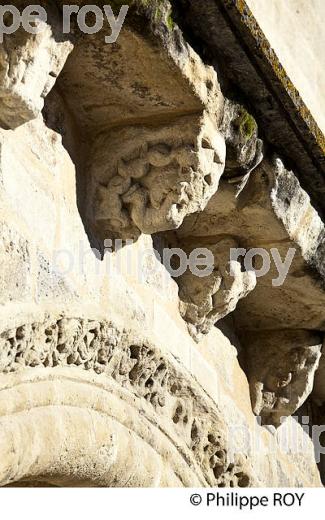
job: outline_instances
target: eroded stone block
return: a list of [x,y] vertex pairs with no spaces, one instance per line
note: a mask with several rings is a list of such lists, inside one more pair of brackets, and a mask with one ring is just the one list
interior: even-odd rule
[[59,32],[60,22],[58,14],[51,10],[47,23],[39,21],[41,32],[37,34],[29,34],[21,28],[12,34],[4,36],[4,42],[0,46],[0,126],[5,129],[13,129],[37,117],[43,108],[44,99],[54,85],[57,77],[73,47],[66,37],[60,36]]

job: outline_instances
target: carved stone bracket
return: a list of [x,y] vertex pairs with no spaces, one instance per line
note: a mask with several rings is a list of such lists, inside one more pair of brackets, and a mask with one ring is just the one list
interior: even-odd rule
[[269,331],[250,333],[246,333],[245,343],[247,351],[247,371],[250,387],[252,404],[254,413],[262,418],[262,424],[270,424],[279,426],[284,418],[295,413],[312,392],[315,372],[317,370],[321,354],[322,342],[322,337],[312,332],[297,330],[289,330],[285,331]]
[[[196,248],[203,247],[213,254],[214,262],[214,268],[212,273],[207,276],[200,277],[189,269],[177,280],[180,290],[179,294],[181,314],[188,324],[189,330],[194,339],[199,340],[202,334],[207,334],[216,323],[234,310],[239,300],[245,297],[255,288],[256,280],[254,272],[243,271],[239,262],[230,260],[230,249],[238,247],[236,240],[230,237],[221,239],[212,245],[196,242]],[[185,244],[181,242],[183,249],[187,249]]]
[[90,175],[90,187],[88,200],[89,216],[92,226],[102,239],[114,236],[132,239],[138,237],[142,233],[148,234],[178,228],[187,215],[203,210],[211,197],[218,189],[219,181],[224,169],[225,157],[225,146],[223,138],[212,120],[206,114],[202,116],[191,116],[179,118],[175,121],[156,126],[129,126],[122,129],[113,129],[108,133],[96,140],[91,154]]
[[[318,215],[311,205],[308,195],[303,191],[293,173],[286,170],[279,158],[272,162],[266,159],[257,169],[252,171],[238,196],[238,189],[228,174],[222,178],[218,191],[212,198],[203,212],[187,217],[176,233],[178,242],[191,250],[196,246],[208,247],[217,259],[215,271],[207,278],[196,278],[187,273],[179,279],[182,315],[191,325],[192,333],[207,332],[221,318],[233,310],[236,329],[241,337],[247,363],[253,408],[256,414],[261,415],[264,423],[278,426],[281,416],[285,417],[295,412],[312,391],[314,375],[318,365],[322,342],[321,335],[324,328],[324,262],[323,258],[324,240],[324,227]],[[256,287],[249,285],[249,277],[253,272],[245,273],[245,254],[252,249],[260,250],[270,258],[270,269],[261,277],[257,279]],[[273,264],[272,251],[277,253],[283,263],[291,247],[294,256],[281,285],[277,286],[273,283],[279,275]],[[239,256],[237,270],[232,268],[233,278],[226,275],[231,248],[242,248],[244,256]],[[255,268],[260,269],[257,253]],[[311,332],[296,332],[300,328]],[[222,245],[224,250],[220,257]]]

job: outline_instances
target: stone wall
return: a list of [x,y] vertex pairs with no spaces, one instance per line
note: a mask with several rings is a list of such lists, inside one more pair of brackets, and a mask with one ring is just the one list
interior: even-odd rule
[[[324,226],[292,168],[269,145],[260,123],[242,100],[227,97],[222,78],[177,26],[170,2],[133,2],[116,44],[103,44],[107,28],[95,35],[60,35],[60,2],[53,2],[46,31],[34,38],[22,33],[7,36],[0,49],[3,72],[0,84],[0,227],[0,481],[1,485],[114,486],[320,486],[312,440],[294,417],[309,398],[320,409],[325,398],[321,382],[324,317]],[[238,259],[230,261],[230,248],[276,248],[282,257],[293,246],[297,251],[283,286],[273,287],[274,271],[260,279]],[[187,270],[180,277],[171,275],[157,254],[165,248],[179,248],[188,255],[200,246],[213,253],[214,263],[210,276],[200,277]]]
[[270,0],[247,0],[247,3],[277,55],[291,80],[295,85],[318,124],[323,133],[325,132],[324,100],[325,80],[325,67],[323,50],[325,45],[325,39],[322,27],[322,21],[325,15],[325,3],[321,0],[290,0],[284,1]]

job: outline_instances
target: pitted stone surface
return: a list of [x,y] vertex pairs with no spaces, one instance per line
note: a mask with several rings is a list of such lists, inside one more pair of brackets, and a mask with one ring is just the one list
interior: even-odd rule
[[57,77],[61,71],[73,47],[65,35],[60,34],[62,22],[54,2],[47,6],[48,16],[47,22],[38,21],[40,33],[36,34],[26,33],[22,27],[10,35],[4,35],[4,42],[0,46],[0,99],[1,103],[0,126],[6,129],[13,129],[37,117],[43,108],[45,98],[53,87]]
[[[46,30],[36,37],[17,32],[0,45],[0,127],[0,485],[117,486],[242,486],[320,486],[312,441],[292,416],[311,401],[321,417],[324,398],[322,385],[324,316],[324,226],[293,172],[284,166],[280,157],[271,158],[264,131],[243,101],[227,99],[207,55],[199,56],[175,22],[169,0],[134,1],[117,43],[105,47],[103,43],[108,27],[93,35],[80,34],[73,23],[74,48],[59,29],[60,11],[51,10]],[[283,286],[273,288],[274,269],[261,279],[239,259],[230,259],[230,249],[262,247],[269,253],[276,247],[283,257],[290,246],[297,250]],[[173,280],[155,252],[156,245],[181,248],[188,256],[198,248],[205,248],[213,255],[212,273],[202,278],[188,271]],[[286,452],[280,435],[293,435],[297,442]],[[119,247],[106,248],[105,239],[120,239]]]
[[108,135],[96,140],[91,155],[90,175],[91,179],[90,195],[88,200],[90,219],[98,232],[104,239],[113,236],[134,239],[142,233],[151,234],[179,227],[187,215],[202,210],[212,196],[217,191],[220,178],[223,172],[225,159],[225,146],[223,138],[211,120],[207,117],[186,117],[160,127],[128,127],[121,130],[112,130]]

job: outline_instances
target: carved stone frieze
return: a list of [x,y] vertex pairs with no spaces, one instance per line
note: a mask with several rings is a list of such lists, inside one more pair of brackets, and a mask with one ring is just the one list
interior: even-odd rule
[[[24,324],[14,329],[3,331],[0,336],[0,369],[3,377],[16,374],[21,378],[27,368],[36,370],[40,368],[60,369],[65,367],[88,371],[111,378],[119,385],[133,394],[138,399],[144,399],[156,415],[156,421],[163,421],[161,428],[165,433],[174,432],[172,442],[177,446],[176,438],[180,438],[179,442],[187,451],[188,464],[197,464],[205,481],[211,485],[248,487],[255,482],[246,457],[239,454],[231,455],[228,451],[229,438],[224,421],[211,401],[203,396],[199,389],[195,389],[185,373],[151,344],[145,342],[130,331],[117,329],[112,323],[85,319],[61,317],[57,319],[49,318],[43,322],[33,322]],[[0,475],[0,479],[4,485],[10,479],[10,475]],[[2,394],[0,389],[0,427],[1,423]],[[0,458],[5,457],[6,449],[4,445]]]

